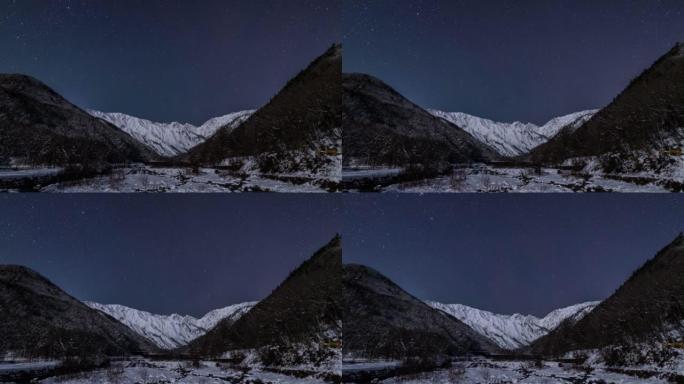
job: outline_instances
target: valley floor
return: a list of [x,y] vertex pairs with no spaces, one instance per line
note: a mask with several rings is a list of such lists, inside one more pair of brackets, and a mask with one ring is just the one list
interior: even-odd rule
[[498,361],[489,359],[480,358],[469,361],[455,362],[451,368],[393,377],[382,380],[376,380],[371,382],[387,384],[426,384],[430,383],[451,384],[510,384],[514,383],[525,384],[623,384],[641,383],[652,384],[680,383],[684,378],[675,366],[672,371],[657,369],[648,370],[641,367],[632,369],[614,369],[602,367],[589,368],[568,364],[546,361],[540,365],[530,361]]
[[64,168],[56,167],[46,167],[42,168],[16,168],[18,169],[10,168],[0,168],[0,180],[7,180],[19,178],[35,178],[40,177],[55,176],[62,172]]
[[[50,169],[49,175],[45,169],[40,172],[28,170],[0,172],[0,181],[21,178],[37,178],[36,174],[43,179],[36,179],[36,183],[43,184],[37,189],[42,192],[62,192],[66,193],[91,192],[173,192],[177,193],[188,192],[246,192],[250,191],[267,192],[292,192],[315,193],[326,192],[335,186],[335,180],[319,179],[285,175],[258,175],[254,174],[236,175],[220,169],[206,168],[195,169],[166,167],[155,167],[140,165],[124,168],[115,169],[111,174],[73,181],[67,181],[52,183],[46,178],[52,175],[60,169]],[[6,187],[6,191],[12,191],[12,187]]]
[[91,383],[108,384],[170,384],[174,383],[191,384],[296,384],[322,384],[326,382],[324,374],[313,374],[306,376],[297,370],[290,375],[283,370],[277,372],[258,368],[250,369],[234,368],[228,365],[211,361],[192,362],[188,361],[157,361],[145,359],[114,362],[107,368],[46,378],[39,381],[34,380],[30,381],[46,384],[87,384]]
[[622,175],[579,174],[555,168],[536,169],[516,167],[496,167],[482,164],[464,168],[457,168],[450,174],[435,178],[404,182],[393,182],[392,177],[400,173],[396,168],[378,169],[367,169],[362,172],[356,171],[348,172],[343,170],[343,184],[348,185],[352,183],[371,185],[376,190],[382,192],[429,193],[462,192],[466,193],[477,192],[546,193],[590,192],[670,192],[680,188],[681,182],[673,180],[660,179],[656,176],[649,177]]

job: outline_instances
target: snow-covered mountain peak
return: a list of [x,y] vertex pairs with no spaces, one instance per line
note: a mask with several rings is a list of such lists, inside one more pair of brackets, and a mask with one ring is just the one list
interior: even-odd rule
[[596,301],[591,302],[586,302],[562,308],[552,311],[543,318],[539,319],[542,326],[550,330],[554,329],[567,319],[571,319],[574,321],[578,321],[594,309],[600,302]]
[[573,113],[551,119],[545,124],[539,128],[540,133],[546,135],[549,139],[557,134],[562,129],[566,127],[574,131],[585,123],[599,111],[599,109],[595,109],[591,110],[587,110]]
[[221,128],[234,129],[253,114],[254,110],[241,111],[210,119],[199,127],[191,124],[174,122],[168,123],[160,123],[120,113],[108,113],[92,110],[86,111],[93,116],[107,121],[154,150],[158,154],[162,156],[174,156],[185,152],[204,141]]
[[429,306],[442,311],[458,319],[469,326],[501,347],[507,349],[516,349],[528,345],[535,340],[545,335],[557,327],[565,320],[578,321],[596,307],[600,302],[587,302],[555,310],[542,318],[531,315],[516,314],[508,315],[497,314],[460,304],[445,304],[429,301],[425,301]]
[[517,122],[507,123],[498,122],[460,112],[445,112],[437,110],[428,110],[431,114],[446,120],[463,129],[482,142],[497,150],[502,156],[516,156],[526,153],[535,147],[548,141],[562,129],[566,127],[577,129],[595,114],[598,110],[590,110],[578,112],[555,118],[541,126],[530,123]]
[[92,302],[84,302],[90,307],[101,311],[127,326],[140,335],[150,340],[163,349],[173,349],[187,344],[191,341],[203,335],[224,319],[235,321],[251,309],[257,302],[249,302],[236,304],[211,311],[199,319],[192,316],[175,314],[167,315],[159,315],[115,304],[106,305]]
[[222,127],[226,127],[230,129],[234,129],[251,116],[256,110],[246,110],[228,114],[210,119],[197,128],[199,134],[207,138],[211,136]]

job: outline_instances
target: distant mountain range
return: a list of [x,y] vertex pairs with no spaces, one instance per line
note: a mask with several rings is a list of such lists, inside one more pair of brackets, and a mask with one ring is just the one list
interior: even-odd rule
[[94,116],[112,124],[155,151],[159,156],[172,157],[185,153],[193,147],[202,143],[222,128],[232,130],[249,118],[255,112],[252,110],[237,112],[210,119],[199,127],[186,123],[159,123],[120,113],[108,113],[92,110],[86,111]]
[[587,302],[555,310],[542,318],[530,315],[515,314],[511,315],[502,315],[470,307],[460,304],[444,304],[436,302],[429,301],[425,302],[432,307],[442,311],[458,319],[495,343],[502,348],[512,350],[526,346],[555,329],[565,321],[577,322],[594,309],[600,302]]
[[[540,318],[530,315],[500,315],[459,304],[445,304],[429,301],[425,301],[429,306],[453,316],[502,348],[512,350],[526,346],[553,330],[566,320],[578,321],[591,311],[600,302],[587,302],[552,311],[547,316]],[[252,302],[237,304],[212,311],[200,318],[184,315],[157,315],[119,305],[105,305],[89,302],[85,303],[92,308],[97,309],[111,316],[163,349],[174,349],[185,345],[206,333],[224,319],[228,319],[232,323],[249,311],[257,302]]]
[[231,323],[247,313],[257,302],[249,302],[231,305],[227,307],[214,310],[199,319],[191,316],[174,314],[170,315],[158,315],[120,305],[105,305],[92,302],[84,303],[92,308],[103,312],[124,324],[140,335],[151,341],[161,349],[171,350],[185,345],[208,332],[220,322],[227,318]]
[[564,129],[577,129],[589,120],[598,110],[590,110],[578,112],[552,119],[542,126],[538,126],[534,124],[517,122],[509,123],[502,123],[458,112],[446,112],[435,110],[427,110],[432,114],[448,121],[463,129],[477,139],[493,148],[502,156],[513,157],[525,154],[534,148],[546,142],[552,138],[560,131]]

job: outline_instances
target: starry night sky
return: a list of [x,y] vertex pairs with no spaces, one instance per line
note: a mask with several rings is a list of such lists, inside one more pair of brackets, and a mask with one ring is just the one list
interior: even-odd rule
[[200,316],[211,310],[235,303],[263,299],[298,266],[339,232],[337,212],[337,196],[270,194],[246,194],[227,197],[218,195],[61,195],[28,195],[0,196],[0,264],[19,264],[33,268],[77,298],[105,303],[114,303],[162,314],[179,313]]
[[611,194],[557,195],[480,195],[364,195],[344,200],[343,218],[344,262],[364,264],[375,268],[417,297],[449,303],[459,303],[499,313],[521,313],[542,316],[554,309],[586,301],[604,299],[614,292],[635,270],[673,240],[684,228],[684,202],[679,196],[642,194],[632,195]]
[[529,121],[540,124],[554,117],[582,110],[604,107],[633,79],[679,41],[684,41],[684,0],[643,1],[639,0],[532,0],[522,1],[500,0],[418,0],[406,1],[384,0],[347,0],[343,12],[343,41],[345,45],[344,67],[346,72],[364,72],[377,76],[421,106],[449,111],[460,111],[500,121]]
[[78,106],[112,112],[121,112],[157,121],[176,121],[200,124],[211,118],[240,110],[258,108],[267,102],[284,84],[341,37],[340,1],[300,0],[200,0],[0,0],[0,72],[29,74],[46,83]]

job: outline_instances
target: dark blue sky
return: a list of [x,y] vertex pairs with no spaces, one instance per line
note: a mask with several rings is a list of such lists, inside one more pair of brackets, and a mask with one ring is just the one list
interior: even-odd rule
[[631,195],[612,194],[554,195],[362,195],[344,200],[343,216],[344,260],[374,267],[417,297],[449,303],[460,303],[499,313],[517,313],[544,315],[554,309],[584,301],[605,299],[626,280],[632,272],[674,239],[684,228],[684,201],[680,196],[643,194]]
[[264,298],[294,269],[338,233],[337,196],[270,194],[247,194],[235,196],[205,195],[164,196],[160,195],[0,195],[0,264],[20,264],[33,268],[79,299],[121,304],[157,313],[174,313],[201,315],[213,309],[235,303]]
[[177,121],[201,123],[210,118],[239,110],[257,108],[265,103],[293,76],[341,38],[341,1],[299,0],[200,0],[0,0],[0,72],[23,73],[37,77],[79,106],[107,111],[122,112],[159,121]]
[[501,121],[530,121],[541,124],[553,117],[577,111],[605,106],[637,75],[670,49],[678,41],[684,41],[684,2],[680,0],[645,1],[641,0],[485,0],[346,0],[343,12],[343,41],[345,45],[344,71],[369,73],[382,79],[419,105],[451,111],[461,111]]

